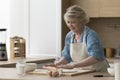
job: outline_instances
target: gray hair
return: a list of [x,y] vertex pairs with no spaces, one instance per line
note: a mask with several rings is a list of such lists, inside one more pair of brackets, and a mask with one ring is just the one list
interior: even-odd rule
[[64,19],[67,20],[69,18],[73,18],[77,19],[81,22],[83,22],[84,21],[86,25],[89,21],[89,18],[86,13],[81,7],[77,5],[72,5],[74,6],[69,7],[64,15]]

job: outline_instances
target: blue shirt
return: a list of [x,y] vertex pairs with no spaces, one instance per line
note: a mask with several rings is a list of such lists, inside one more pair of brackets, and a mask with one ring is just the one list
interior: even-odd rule
[[[85,40],[86,45],[88,54],[88,56],[92,56],[98,59],[99,60],[103,60],[104,58],[104,51],[100,40],[96,32],[90,28],[86,26],[85,27],[85,28],[83,32],[86,31]],[[72,60],[70,54],[70,50],[71,36],[71,35],[75,34],[71,31],[67,33],[69,34],[66,35],[65,41],[65,45],[64,48],[62,52],[62,56],[69,62],[73,61]],[[80,42],[83,42],[83,37],[84,33],[80,38]]]

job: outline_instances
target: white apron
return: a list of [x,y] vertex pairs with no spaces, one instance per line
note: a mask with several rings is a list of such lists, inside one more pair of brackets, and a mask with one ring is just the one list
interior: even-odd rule
[[[73,35],[71,39],[70,50],[70,54],[73,61],[74,62],[80,61],[88,57],[86,45],[85,40],[85,35],[86,35],[84,30],[83,38],[83,42],[81,43],[73,43],[73,37],[74,39]],[[104,61],[101,61],[97,63],[90,66],[82,67],[84,70],[84,68],[87,69],[93,69],[97,71],[106,71],[108,66],[107,64],[109,64],[105,61],[107,60],[102,60]]]

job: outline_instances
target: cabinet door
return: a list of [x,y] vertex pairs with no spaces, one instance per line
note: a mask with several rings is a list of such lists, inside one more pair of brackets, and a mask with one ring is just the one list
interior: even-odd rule
[[120,0],[100,0],[100,17],[120,17]]
[[29,5],[29,20],[30,18],[29,23],[29,52],[30,56],[58,56],[56,55],[60,54],[61,46],[61,17],[60,19],[61,15],[61,0],[41,0],[43,1],[39,0],[30,0]]
[[79,5],[83,8],[90,17],[99,17],[99,0],[71,0],[71,5],[75,5],[73,4]]

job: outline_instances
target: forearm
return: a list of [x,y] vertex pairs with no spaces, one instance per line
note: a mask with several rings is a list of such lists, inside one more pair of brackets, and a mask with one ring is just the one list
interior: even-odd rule
[[94,57],[90,56],[89,57],[79,62],[74,63],[74,68],[87,66],[94,64],[100,61]]
[[68,63],[66,59],[63,57],[61,57],[60,60],[55,63],[56,67],[57,66],[62,64],[63,65]]

